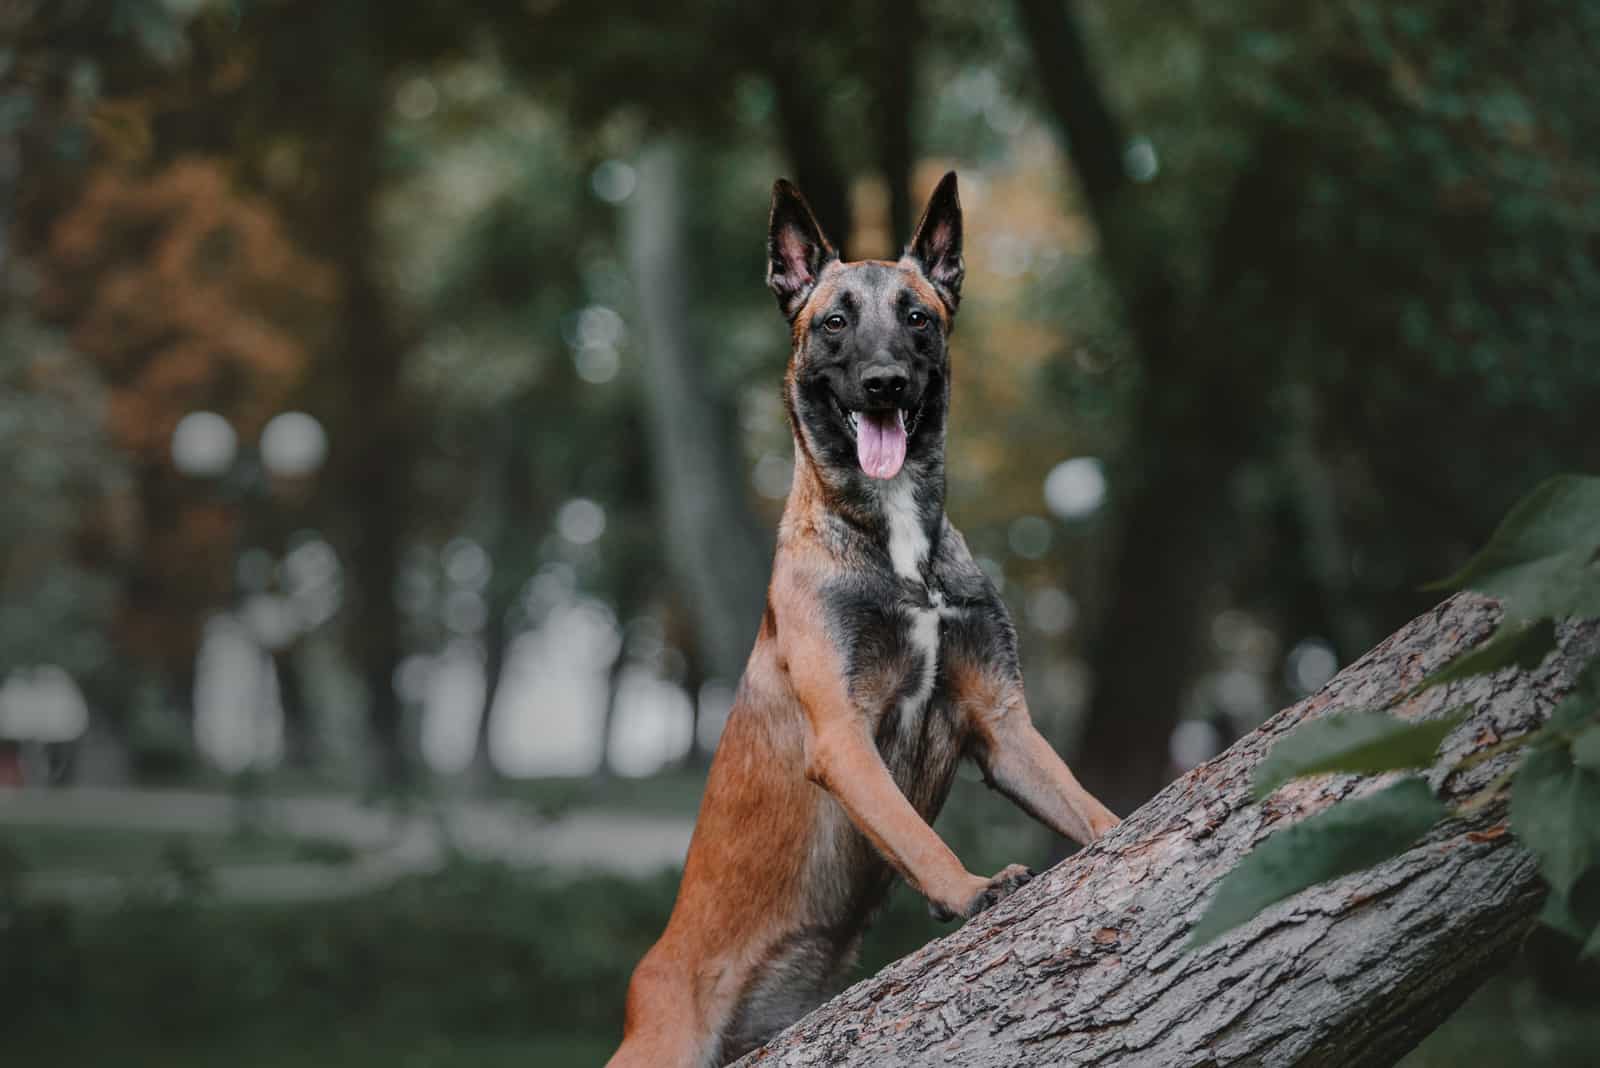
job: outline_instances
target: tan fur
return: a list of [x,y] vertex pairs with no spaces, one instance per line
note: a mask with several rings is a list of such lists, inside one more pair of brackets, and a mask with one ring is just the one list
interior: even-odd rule
[[[857,901],[867,913],[881,897],[878,855],[944,913],[962,915],[1027,878],[1015,865],[991,879],[971,873],[930,827],[957,760],[968,752],[979,760],[989,778],[1024,809],[1065,835],[1087,843],[1116,823],[1116,818],[1086,792],[1031,724],[1021,687],[977,662],[946,663],[952,723],[909,768],[900,754],[888,763],[874,738],[902,678],[893,664],[849,687],[840,651],[830,637],[818,591],[849,562],[837,559],[823,537],[829,495],[798,430],[795,482],[781,522],[767,610],[712,766],[674,909],[665,932],[634,972],[627,999],[624,1041],[610,1068],[684,1068],[721,1063],[812,1006],[835,987],[865,921],[836,930],[839,901]],[[796,352],[803,351],[812,309],[828,302],[834,278],[854,265],[833,263],[821,273],[816,290],[795,319]],[[903,262],[895,264],[931,305],[942,308],[930,284]]]

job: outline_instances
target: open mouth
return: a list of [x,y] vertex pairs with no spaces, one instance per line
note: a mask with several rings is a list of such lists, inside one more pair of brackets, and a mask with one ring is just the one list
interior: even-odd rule
[[863,472],[874,479],[893,479],[904,465],[909,437],[914,432],[922,410],[920,403],[915,409],[892,408],[869,411],[855,411],[847,409],[835,398],[834,402],[856,444],[858,461]]

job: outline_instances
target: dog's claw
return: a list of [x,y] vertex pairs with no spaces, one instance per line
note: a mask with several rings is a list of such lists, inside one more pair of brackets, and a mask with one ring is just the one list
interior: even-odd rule
[[1032,870],[1021,865],[1014,864],[1008,866],[990,879],[988,885],[971,900],[963,911],[964,918],[969,919],[1000,902],[1033,879],[1035,874]]

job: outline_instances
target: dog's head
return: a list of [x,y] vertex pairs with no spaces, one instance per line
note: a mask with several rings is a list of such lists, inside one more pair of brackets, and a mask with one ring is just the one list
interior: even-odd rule
[[856,469],[873,479],[893,479],[909,459],[942,453],[949,375],[948,337],[960,298],[963,277],[962,220],[955,173],[950,172],[937,185],[908,249],[899,261],[842,262],[795,186],[781,179],[774,185],[768,244],[768,284],[792,326],[794,341],[786,384],[786,401],[803,446],[813,458],[835,470]]

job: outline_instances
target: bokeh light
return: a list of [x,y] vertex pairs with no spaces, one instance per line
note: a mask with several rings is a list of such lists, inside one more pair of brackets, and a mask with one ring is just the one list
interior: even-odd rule
[[1046,504],[1053,513],[1064,520],[1079,520],[1095,514],[1103,504],[1107,488],[1106,480],[1100,460],[1090,457],[1077,457],[1063,461],[1052,468],[1045,480],[1044,493]]
[[321,423],[309,414],[297,411],[279,413],[268,421],[263,429],[260,441],[262,463],[270,474],[284,478],[305,478],[317,472],[326,458],[328,447],[327,435]]
[[174,465],[181,474],[199,478],[214,478],[225,474],[233,464],[238,448],[237,434],[231,424],[219,414],[208,411],[196,411],[183,416],[175,427],[171,440],[171,454]]

